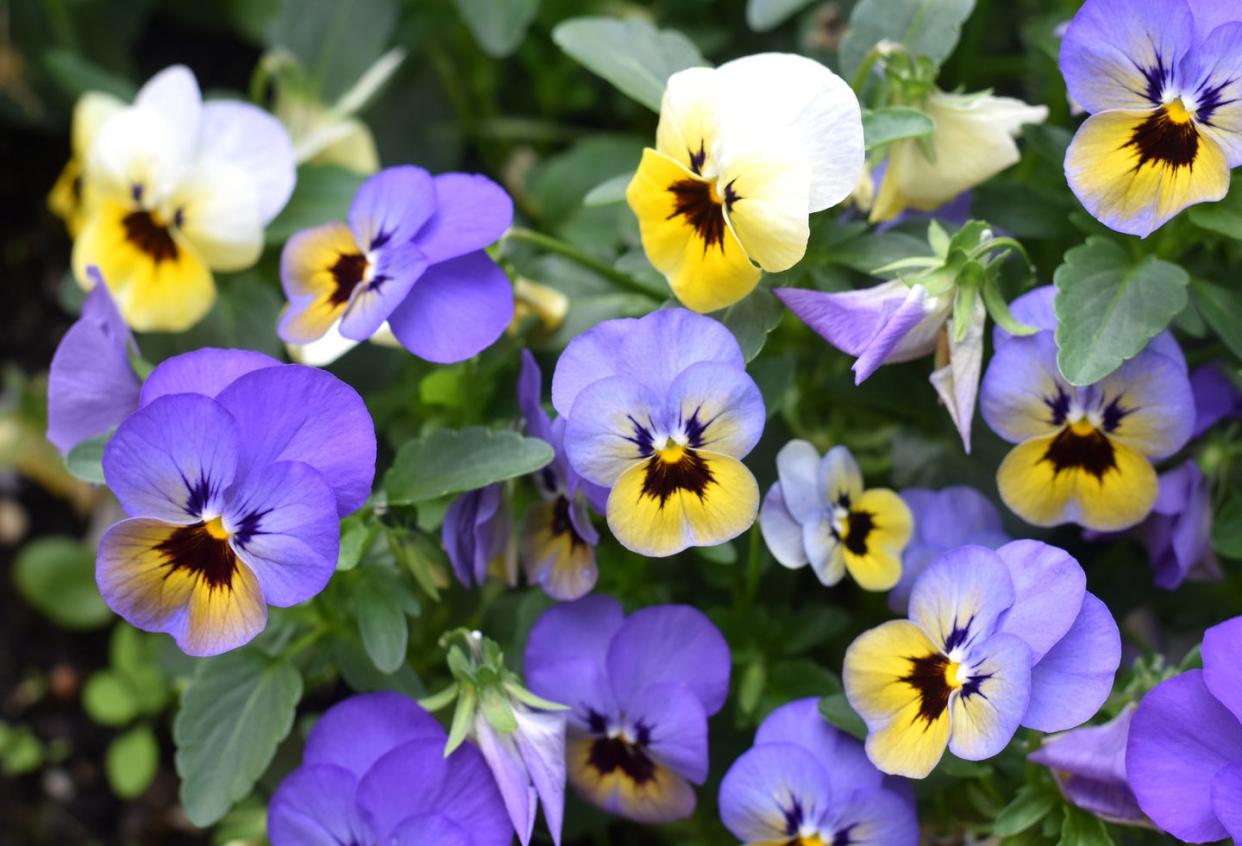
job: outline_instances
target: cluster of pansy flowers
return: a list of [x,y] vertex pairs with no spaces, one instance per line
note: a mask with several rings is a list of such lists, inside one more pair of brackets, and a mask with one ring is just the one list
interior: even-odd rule
[[[877,222],[938,208],[1018,160],[1014,136],[1047,110],[987,94],[948,95],[892,57],[903,91],[936,121],[931,138],[892,144],[868,167],[856,94],[823,65],[798,55],[765,54],[674,74],[667,83],[656,137],[627,190],[647,255],[684,307],[601,323],[575,337],[556,362],[547,414],[536,358],[524,350],[517,390],[523,428],[556,456],[532,478],[540,499],[515,526],[504,485],[464,493],[446,511],[441,540],[459,581],[469,588],[496,573],[513,585],[517,566],[553,600],[525,641],[525,688],[490,640],[467,632],[448,659],[456,682],[440,705],[459,702],[451,732],[400,694],[363,694],[330,708],[308,737],[302,765],[284,780],[268,810],[271,842],[498,844],[531,839],[539,807],[559,844],[566,782],[601,809],[646,824],[687,818],[708,775],[708,722],[726,703],[732,659],[724,636],[700,611],[678,604],[625,611],[596,587],[597,512],[623,547],[654,558],[730,541],[756,524],[779,564],[810,568],[826,587],[849,576],[906,616],[860,634],[844,657],[845,696],[867,725],[865,746],[828,726],[808,699],[772,712],[719,787],[722,822],[743,843],[918,842],[911,778],[928,776],[946,751],[972,761],[999,755],[1021,727],[1057,733],[1030,757],[1054,769],[1070,801],[1112,820],[1149,821],[1182,838],[1199,841],[1242,833],[1242,681],[1227,658],[1239,645],[1238,619],[1207,631],[1203,667],[1165,681],[1106,725],[1084,728],[1109,696],[1122,655],[1117,625],[1068,552],[1031,540],[1010,540],[992,503],[973,489],[868,489],[849,450],[793,440],[777,455],[777,480],[763,499],[745,459],[763,434],[766,409],[735,336],[711,316],[806,254],[810,215],[852,198]],[[200,349],[145,368],[131,331],[187,329],[213,305],[212,271],[242,270],[260,257],[264,229],[293,191],[294,160],[288,134],[272,116],[246,103],[202,101],[192,73],[176,66],[148,81],[131,104],[92,94],[75,110],[73,157],[50,199],[74,235],[74,274],[91,292],[51,365],[48,437],[62,452],[104,436],[103,477],[127,514],[100,539],[96,579],[108,605],[140,629],[170,633],[189,655],[212,655],[242,646],[264,629],[268,606],[291,606],[319,594],[335,570],[341,521],[371,495],[376,433],[361,397],[327,371],[243,350]],[[1237,390],[1216,370],[1191,371],[1168,332],[1095,385],[1072,385],[1058,372],[1051,288],[1037,289],[1006,307],[982,273],[1020,246],[974,221],[952,236],[933,222],[927,238],[934,255],[887,268],[918,273],[845,294],[779,288],[778,297],[827,341],[854,356],[858,382],[882,365],[935,354],[934,384],[969,452],[976,393],[988,427],[1014,445],[996,474],[1002,501],[1036,527],[1075,522],[1095,534],[1139,528],[1164,588],[1212,572],[1208,483],[1193,458],[1158,477],[1154,466],[1239,407]],[[487,251],[513,223],[512,200],[487,177],[402,166],[380,170],[360,186],[345,220],[296,233],[284,246],[279,276],[289,302],[277,329],[296,360],[323,365],[360,341],[389,339],[431,363],[463,362],[493,344],[514,318],[513,284]],[[1088,0],[1066,31],[1061,60],[1071,95],[1091,113],[1066,155],[1069,183],[1091,213],[1116,230],[1146,235],[1190,203],[1223,197],[1238,149],[1242,16],[1221,2]],[[994,316],[993,358],[982,372],[986,314]]]

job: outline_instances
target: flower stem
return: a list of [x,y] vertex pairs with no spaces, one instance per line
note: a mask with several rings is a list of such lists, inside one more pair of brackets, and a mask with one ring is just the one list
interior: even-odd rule
[[629,275],[617,270],[608,264],[585,253],[568,243],[536,231],[521,227],[511,227],[502,239],[524,242],[562,256],[591,271],[607,279],[616,286],[630,292],[639,294],[657,302],[661,299],[652,291]]

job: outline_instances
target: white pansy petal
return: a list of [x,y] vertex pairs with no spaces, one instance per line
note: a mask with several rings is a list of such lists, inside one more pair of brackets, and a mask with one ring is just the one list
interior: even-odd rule
[[162,70],[145,83],[135,96],[134,107],[152,111],[176,131],[176,145],[177,157],[180,162],[188,162],[193,154],[202,115],[202,104],[200,90],[194,75],[188,68],[182,65],[175,65]]
[[964,338],[960,342],[955,340],[951,324],[947,332],[948,362],[936,369],[930,376],[930,380],[940,399],[947,409],[962,439],[965,450],[969,455],[971,444],[971,431],[980,380],[986,315],[986,309],[980,297],[976,302],[973,316]]
[[198,156],[211,160],[221,160],[240,168],[250,182],[257,201],[260,218],[265,225],[271,221],[287,202],[292,192],[296,177],[293,148],[289,135],[281,123],[268,113],[250,104],[233,101],[208,102],[203,107],[199,139]]
[[846,571],[846,564],[841,545],[833,531],[832,523],[825,515],[802,524],[802,541],[809,562],[816,575],[825,586],[832,586],[841,581]]
[[[360,342],[343,337],[339,332],[340,322],[338,318],[328,329],[323,336],[307,344],[285,344],[290,357],[294,362],[310,366],[325,367],[334,362],[355,347]],[[390,330],[387,336],[391,337]],[[381,329],[386,328],[387,323]]]
[[814,445],[807,441],[798,439],[790,441],[778,452],[776,463],[784,504],[795,521],[804,523],[816,518],[824,509],[824,502],[820,495],[819,473],[821,458]]
[[702,173],[708,156],[714,151],[718,130],[718,78],[715,70],[708,68],[690,68],[669,76],[663,97],[656,137],[656,149],[697,173]]
[[180,135],[169,122],[152,110],[127,106],[108,117],[98,129],[88,157],[84,185],[89,194],[116,197],[132,203],[136,187],[142,194],[139,201],[158,200],[172,190],[185,168]]
[[106,120],[126,106],[124,102],[109,94],[95,91],[90,91],[83,94],[75,104],[72,118],[71,137],[74,155],[82,161],[86,161],[96,134]]
[[205,160],[197,163],[183,178],[170,202],[176,224],[207,264],[214,270],[233,271],[248,268],[257,261],[263,249],[263,227],[253,186],[243,170],[226,162]]
[[847,197],[857,183],[864,166],[864,144],[859,103],[850,86],[822,64],[801,56],[779,53],[765,53],[742,58],[725,64],[718,69],[722,106],[721,141],[736,131],[769,130],[774,136],[790,139],[804,151],[809,171],[809,211],[814,212],[833,206]]
[[788,137],[778,138],[762,131],[751,131],[742,139],[736,134],[720,146],[719,175],[716,190],[724,199],[726,217],[750,259],[769,272],[781,272],[795,265],[805,255],[809,234],[810,200],[809,196],[810,168],[808,156]]
[[797,569],[806,565],[808,561],[802,539],[802,528],[789,512],[784,502],[780,482],[772,485],[763,501],[759,517],[760,530],[767,546],[773,557],[783,566],[790,569]]
[[845,499],[850,503],[855,502],[863,493],[863,480],[860,468],[848,448],[844,446],[837,446],[830,449],[824,456],[819,472],[819,492],[820,502],[834,505],[846,505]]

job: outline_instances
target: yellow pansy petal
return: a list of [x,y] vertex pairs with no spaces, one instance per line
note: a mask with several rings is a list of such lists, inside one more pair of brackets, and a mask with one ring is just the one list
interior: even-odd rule
[[671,463],[657,454],[622,473],[609,495],[607,506],[608,524],[615,537],[627,548],[647,556],[669,556],[692,546],[713,546],[731,539],[750,527],[756,518],[759,502],[758,486],[751,472],[737,459],[713,452],[685,450],[678,461]]
[[1225,156],[1215,141],[1200,132],[1183,109],[1173,115],[1164,107],[1150,111],[1106,111],[1090,117],[1079,130],[1068,149],[1065,162],[1068,183],[1081,202],[1097,218],[1116,231],[1145,236],[1190,204],[1222,199],[1228,191],[1230,172]]
[[1076,434],[1068,427],[1059,435],[1028,440],[1011,450],[998,469],[997,480],[1002,499],[1015,513],[1034,526],[1051,526],[1072,521],[1098,531],[1117,531],[1138,523],[1151,511],[1157,492],[1157,476],[1149,460],[1138,452],[1099,433]]
[[889,724],[867,736],[865,747],[869,759],[883,772],[910,778],[924,778],[934,769],[943,756],[950,735],[950,713],[946,710],[929,723],[921,718],[919,702],[908,704]]
[[48,208],[63,221],[70,236],[75,237],[81,229],[83,222],[82,174],[80,161],[76,158],[71,158],[65,165],[48,195],[47,200]]
[[76,279],[86,288],[92,283],[86,269],[93,264],[98,266],[127,322],[138,331],[182,331],[199,321],[215,303],[215,289],[211,272],[189,245],[156,215],[113,200],[106,200],[96,207],[73,245],[73,266]]
[[81,161],[85,161],[89,154],[93,143],[100,128],[108,118],[120,111],[126,104],[121,100],[107,93],[95,91],[89,91],[80,96],[74,107],[71,128],[71,143],[74,157]]
[[185,632],[178,644],[190,655],[211,655],[232,649],[249,641],[265,627],[267,612],[266,605],[256,575],[243,563],[239,561],[228,585],[214,585],[204,578],[197,578],[190,597]]
[[343,223],[329,223],[297,233],[287,242],[281,256],[281,279],[290,307],[280,321],[280,336],[291,343],[307,344],[325,336],[344,312],[355,286],[363,277],[366,263],[348,226]]
[[528,581],[540,585],[550,596],[563,601],[571,601],[586,595],[595,584],[598,574],[593,547],[577,534],[568,511],[572,507],[563,496],[530,508],[524,520],[522,536],[521,558]]
[[774,139],[757,136],[753,142],[735,142],[721,155],[719,184],[727,185],[734,199],[729,207],[728,218],[748,256],[770,273],[789,269],[804,257],[809,236],[809,175],[807,158],[786,141],[773,143]]
[[598,744],[621,744],[618,739],[571,737],[566,742],[567,778],[576,790],[596,806],[639,822],[660,823],[682,818],[693,812],[695,801],[693,789],[684,779],[637,750],[620,755],[602,754],[602,750],[594,748]]
[[663,95],[656,137],[656,149],[692,172],[702,174],[708,166],[714,172],[714,163],[709,162],[715,147],[718,130],[718,88],[715,70],[709,68],[691,68],[675,74],[669,78]]
[[751,263],[724,214],[723,199],[715,195],[714,183],[701,179],[669,157],[653,149],[646,149],[636,175],[627,189],[627,200],[638,218],[644,249],[653,266],[665,275],[678,299],[689,308],[699,312],[709,312],[726,307],[748,295],[760,279],[761,271]]
[[856,582],[866,590],[881,591],[890,589],[899,581],[902,567],[901,553],[909,541],[913,528],[913,517],[907,505],[895,492],[887,489],[871,489],[852,501],[842,544],[846,567]]

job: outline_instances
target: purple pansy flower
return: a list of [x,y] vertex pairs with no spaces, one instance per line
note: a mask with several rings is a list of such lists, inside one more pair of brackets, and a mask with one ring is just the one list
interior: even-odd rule
[[903,553],[901,579],[889,594],[888,605],[894,612],[906,614],[911,590],[916,579],[931,562],[947,551],[965,545],[978,545],[996,549],[1010,541],[1003,529],[999,513],[991,501],[974,489],[966,486],[951,486],[938,491],[919,488],[905,489],[899,493],[913,515],[914,535]]
[[490,574],[498,576],[511,586],[516,584],[515,563],[511,541],[512,519],[505,497],[503,484],[494,484],[461,495],[452,502],[445,515],[441,530],[442,543],[459,583],[468,588],[482,586]]
[[732,539],[753,525],[759,507],[759,486],[742,460],[759,440],[766,417],[760,391],[746,372],[743,354],[733,334],[718,321],[681,309],[665,309],[634,319],[608,320],[575,338],[559,358],[552,382],[552,404],[566,421],[564,448],[571,467],[586,480],[610,490],[606,506],[608,525],[619,542],[633,551],[650,556],[669,556],[692,546],[713,546]]
[[140,409],[123,421],[103,453],[104,478],[130,518],[114,524],[100,540],[95,577],[109,607],[140,629],[170,633],[185,652],[194,655],[218,654],[246,643],[264,628],[268,604],[284,607],[302,602],[321,591],[336,568],[340,518],[357,509],[371,492],[376,450],[374,428],[364,403],[352,388],[324,371],[280,363],[258,352],[204,349],[171,358],[155,369],[141,388]]
[[1242,418],[1242,393],[1218,363],[1208,363],[1197,368],[1189,374],[1194,399],[1196,415],[1192,437],[1198,437],[1221,421]]
[[330,223],[300,232],[288,240],[281,257],[281,278],[290,305],[279,323],[279,335],[290,344],[308,345],[335,330],[347,340],[365,341],[386,325],[408,351],[430,361],[444,363],[469,359],[497,340],[512,319],[514,307],[510,280],[483,249],[499,239],[512,222],[513,203],[504,190],[486,177],[460,173],[432,175],[420,168],[409,165],[384,169],[363,183],[351,204],[348,223]]
[[591,521],[588,505],[603,514],[609,491],[582,478],[571,466],[565,452],[565,421],[563,416],[551,421],[541,402],[542,376],[534,355],[523,349],[517,399],[529,436],[543,439],[555,449],[555,460],[535,474],[536,485],[543,502],[529,509],[522,524],[521,558],[528,582],[539,585],[550,597],[570,602],[590,592],[598,578],[595,551],[600,536]]
[[846,651],[843,676],[846,696],[868,725],[867,756],[884,772],[922,779],[937,765],[946,747],[963,760],[981,760],[999,754],[1020,726],[1048,732],[1070,729],[1091,718],[1109,695],[1121,655],[1119,630],[1105,604],[1086,590],[1083,568],[1062,549],[1023,539],[992,550],[979,546],[964,546],[946,553],[925,569],[912,588],[909,620],[890,621],[859,636]]
[[1218,580],[1220,576],[1219,564],[1211,548],[1212,508],[1209,483],[1193,459],[1160,475],[1158,494],[1151,514],[1136,530],[1148,551],[1154,571],[1154,579],[1157,586],[1169,590],[1177,589],[1186,578],[1202,580]]
[[97,268],[93,266],[88,270],[94,284],[82,307],[81,315],[61,340],[51,362],[48,385],[48,439],[64,456],[77,445],[92,438],[106,434],[137,408],[141,382],[131,364],[131,355],[138,351],[131,332],[117,308]]
[[434,844],[438,846],[506,846],[512,842],[513,829],[492,776],[478,750],[465,744],[445,758],[446,733],[437,721],[413,701],[400,694],[388,692],[355,696],[329,709],[309,733],[301,765],[286,777],[271,800],[268,812],[268,834],[273,846],[304,846],[308,844],[371,846]]
[[866,757],[861,743],[831,727],[818,713],[818,701],[813,698],[790,702],[770,714],[757,730],[754,746],[735,761],[722,781],[719,799],[720,815],[726,827],[742,842],[751,846],[780,843],[809,844],[875,843],[884,846],[915,846],[919,841],[919,827],[909,783],[895,777],[883,775]]
[[1148,515],[1159,491],[1153,462],[1176,453],[1188,441],[1194,422],[1192,397],[1184,358],[1173,337],[1166,332],[1153,339],[1146,348],[1101,380],[1088,386],[1071,386],[1059,372],[1054,331],[1053,292],[1045,287],[1022,297],[1014,305],[1015,317],[1039,329],[1035,334],[1016,338],[1001,330],[994,332],[994,354],[983,377],[980,406],[984,420],[1001,437],[1015,445],[996,472],[1001,497],[1009,508],[1032,525],[1051,526],[1073,521],[1095,531],[1118,531],[1135,525]]
[[707,722],[723,706],[729,686],[730,652],[724,637],[702,613],[685,605],[650,606],[625,617],[619,604],[608,596],[592,595],[575,602],[558,605],[545,612],[532,628],[524,657],[528,686],[536,695],[570,706],[567,751],[569,781],[582,796],[603,809],[639,822],[660,823],[688,817],[696,807],[692,784],[702,784],[708,773]]
[[560,845],[565,796],[566,766],[565,745],[567,717],[564,711],[544,711],[528,707],[520,701],[510,699],[509,703],[516,726],[511,732],[502,732],[493,727],[482,709],[477,713],[473,725],[473,734],[502,795],[507,812],[523,846],[529,843],[532,836],[538,808],[542,806],[546,823],[555,845]]
[[1202,646],[1203,669],[1189,671],[1160,683],[1142,699],[1132,721],[1126,755],[1126,772],[1140,807],[1157,826],[1183,841],[1202,843],[1230,837],[1242,842],[1242,665],[1237,658],[1242,652],[1242,617],[1237,617],[1206,630]]
[[1191,204],[1222,199],[1229,189],[1230,169],[1242,163],[1242,6],[1231,0],[1087,0],[1075,15],[1061,42],[1060,65],[1070,96],[1091,115],[1078,130],[1065,155],[1065,172],[1070,188],[1093,216],[1114,230],[1145,237]]
[[1109,822],[1131,825],[1146,825],[1146,819],[1127,781],[1125,767],[1126,747],[1135,705],[1128,705],[1117,717],[1101,725],[1083,727],[1048,737],[1040,748],[1028,756],[1029,760],[1047,767],[1064,795],[1072,804]]

